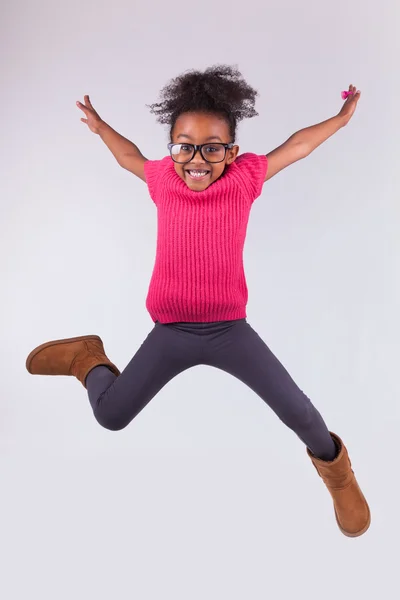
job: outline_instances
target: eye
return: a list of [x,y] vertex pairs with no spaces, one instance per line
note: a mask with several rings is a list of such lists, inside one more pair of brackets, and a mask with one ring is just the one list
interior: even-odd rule
[[208,144],[203,147],[203,153],[205,158],[211,162],[220,162],[224,160],[225,154],[225,148],[223,144],[216,143],[214,144]]
[[171,153],[174,155],[184,154],[188,154],[192,152],[193,150],[192,146],[187,144],[174,144],[171,148]]

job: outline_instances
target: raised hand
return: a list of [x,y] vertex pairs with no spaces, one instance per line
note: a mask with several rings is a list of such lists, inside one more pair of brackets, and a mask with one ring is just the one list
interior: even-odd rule
[[100,128],[103,122],[98,114],[93,107],[90,100],[88,95],[84,95],[84,104],[83,104],[77,100],[77,105],[84,113],[86,118],[81,118],[82,122],[88,125],[89,129],[95,134],[99,134]]
[[355,86],[351,85],[350,84],[348,92],[348,96],[340,112],[339,111],[339,116],[347,123],[352,117],[355,111],[358,102],[360,98],[361,92],[357,90]]

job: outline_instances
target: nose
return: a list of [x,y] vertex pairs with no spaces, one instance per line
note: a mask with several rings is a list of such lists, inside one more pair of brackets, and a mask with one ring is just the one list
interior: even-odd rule
[[190,162],[190,164],[194,164],[199,165],[199,164],[204,165],[208,163],[204,160],[204,159],[201,153],[200,148],[196,149],[195,153]]

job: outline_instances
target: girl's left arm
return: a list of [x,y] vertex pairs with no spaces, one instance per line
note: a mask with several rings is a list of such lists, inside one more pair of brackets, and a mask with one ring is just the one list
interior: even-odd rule
[[292,135],[285,143],[275,149],[267,155],[268,163],[268,168],[265,181],[270,179],[279,172],[285,168],[301,159],[305,158],[319,146],[349,122],[353,115],[362,92],[356,90],[355,86],[349,85],[349,95],[338,115],[323,122],[301,130]]

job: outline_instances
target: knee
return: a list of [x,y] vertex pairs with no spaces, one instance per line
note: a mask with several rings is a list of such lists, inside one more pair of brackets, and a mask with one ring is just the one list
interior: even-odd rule
[[312,428],[318,419],[319,414],[308,398],[304,396],[298,399],[296,403],[290,407],[290,410],[284,415],[282,419],[288,427],[295,431],[303,431]]
[[119,431],[127,427],[130,421],[120,415],[116,414],[106,414],[99,411],[95,411],[94,414],[97,422],[104,428],[110,431]]

